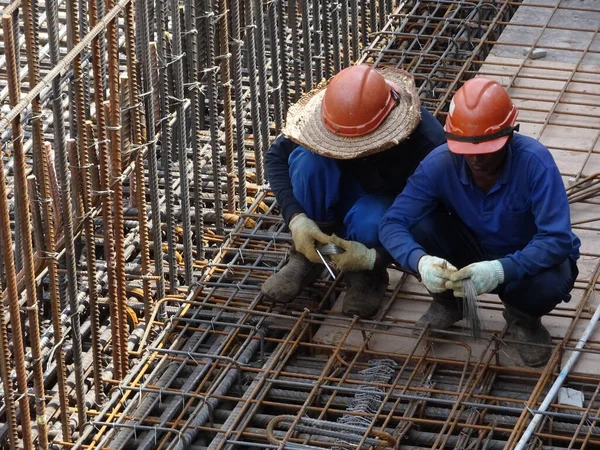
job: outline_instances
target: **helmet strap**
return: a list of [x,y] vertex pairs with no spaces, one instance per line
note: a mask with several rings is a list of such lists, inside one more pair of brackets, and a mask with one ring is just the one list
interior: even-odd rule
[[488,135],[472,136],[461,136],[457,135],[447,132],[445,134],[447,139],[453,141],[477,144],[494,140],[503,137],[508,136],[512,136],[513,132],[518,131],[520,125],[518,124],[514,126],[508,126],[493,134]]

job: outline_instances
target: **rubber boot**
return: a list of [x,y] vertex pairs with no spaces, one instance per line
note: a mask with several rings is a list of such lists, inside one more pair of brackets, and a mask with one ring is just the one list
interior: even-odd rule
[[[430,329],[437,330],[447,330],[455,323],[459,321],[463,318],[463,313],[458,299],[450,298],[435,294],[431,294],[433,299],[427,311],[421,316],[415,324],[413,334],[420,334],[422,329],[429,325]],[[430,334],[434,335],[437,333],[433,332]]]
[[386,267],[381,265],[376,267],[370,271],[346,272],[344,276],[346,283],[346,288],[343,303],[343,312],[348,315],[357,315],[364,319],[370,318],[376,314],[380,307],[389,282],[389,276]]
[[269,277],[264,283],[262,287],[262,293],[268,301],[275,303],[289,303],[295,300],[304,288],[313,284],[317,280],[323,269],[323,265],[310,262],[304,255],[300,253],[292,246],[288,262],[276,273]]
[[[551,335],[541,322],[541,317],[536,317],[530,316],[515,308],[507,304],[504,304],[505,308],[503,315],[509,327],[509,331],[514,341],[524,342],[521,344],[513,344],[516,348],[524,364],[531,367],[537,367],[544,366],[550,357],[552,351],[550,347],[551,342]],[[530,345],[532,343],[541,345]]]

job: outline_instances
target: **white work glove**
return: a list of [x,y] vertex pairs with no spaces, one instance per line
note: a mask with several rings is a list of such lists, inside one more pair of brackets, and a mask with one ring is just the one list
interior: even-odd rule
[[464,297],[464,292],[462,284],[463,279],[471,278],[478,295],[491,292],[500,284],[504,281],[504,271],[501,263],[497,260],[473,263],[465,267],[451,275],[450,280],[446,284],[446,289],[453,289],[455,297]]
[[289,224],[289,228],[291,231],[293,240],[297,251],[304,255],[308,260],[314,263],[322,263],[322,262],[315,250],[315,246],[317,243],[326,244],[330,242],[330,236],[322,232],[315,222],[302,213],[293,217]]
[[345,272],[371,270],[373,269],[376,259],[377,254],[375,249],[370,249],[358,242],[344,240],[334,235],[330,239],[331,243],[343,249],[345,251],[340,254],[333,254],[329,256],[335,263],[340,270]]
[[423,255],[418,262],[418,270],[424,284],[431,293],[440,293],[447,290],[446,283],[450,280],[450,276],[458,270],[445,259],[427,255]]

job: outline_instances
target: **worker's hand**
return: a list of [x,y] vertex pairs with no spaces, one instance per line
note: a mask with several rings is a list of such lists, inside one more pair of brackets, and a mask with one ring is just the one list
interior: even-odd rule
[[457,269],[445,259],[427,255],[423,255],[418,262],[418,270],[424,284],[429,291],[433,293],[439,293],[447,291],[446,284],[450,279],[451,275],[457,271]]
[[504,271],[501,263],[497,260],[473,263],[465,267],[451,275],[450,280],[446,284],[446,289],[453,289],[455,297],[464,297],[464,292],[462,283],[464,279],[471,279],[478,295],[491,292],[500,284],[504,281]]
[[334,235],[330,239],[331,243],[343,249],[345,251],[340,254],[333,254],[329,256],[335,263],[340,270],[346,272],[357,271],[372,270],[374,266],[377,254],[375,249],[370,249],[358,242],[344,240]]
[[338,237],[334,234],[331,238],[331,243],[345,250],[344,252],[337,255],[330,255],[331,259],[342,272],[357,272],[363,270],[372,270],[375,265],[375,259],[377,259],[377,251],[373,248],[369,248],[359,242],[353,241],[346,241],[343,239]]
[[289,228],[291,231],[293,240],[297,251],[304,255],[308,260],[314,263],[322,263],[322,262],[315,250],[315,246],[317,243],[326,244],[330,242],[330,236],[322,232],[315,222],[302,213],[293,217],[289,224]]

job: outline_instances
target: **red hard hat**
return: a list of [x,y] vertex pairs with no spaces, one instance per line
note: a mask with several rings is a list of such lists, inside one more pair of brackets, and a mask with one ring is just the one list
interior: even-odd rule
[[512,133],[519,128],[514,126],[518,112],[506,90],[497,82],[487,78],[479,77],[467,81],[456,93],[451,103],[445,126],[447,140],[450,151],[460,154],[483,154],[490,153],[500,150],[506,143]]
[[397,104],[399,88],[386,80],[382,75],[367,65],[357,65],[345,69],[338,73],[331,81],[327,87],[321,105],[321,116],[324,124],[328,130],[337,135],[350,137],[363,136],[377,129]]

